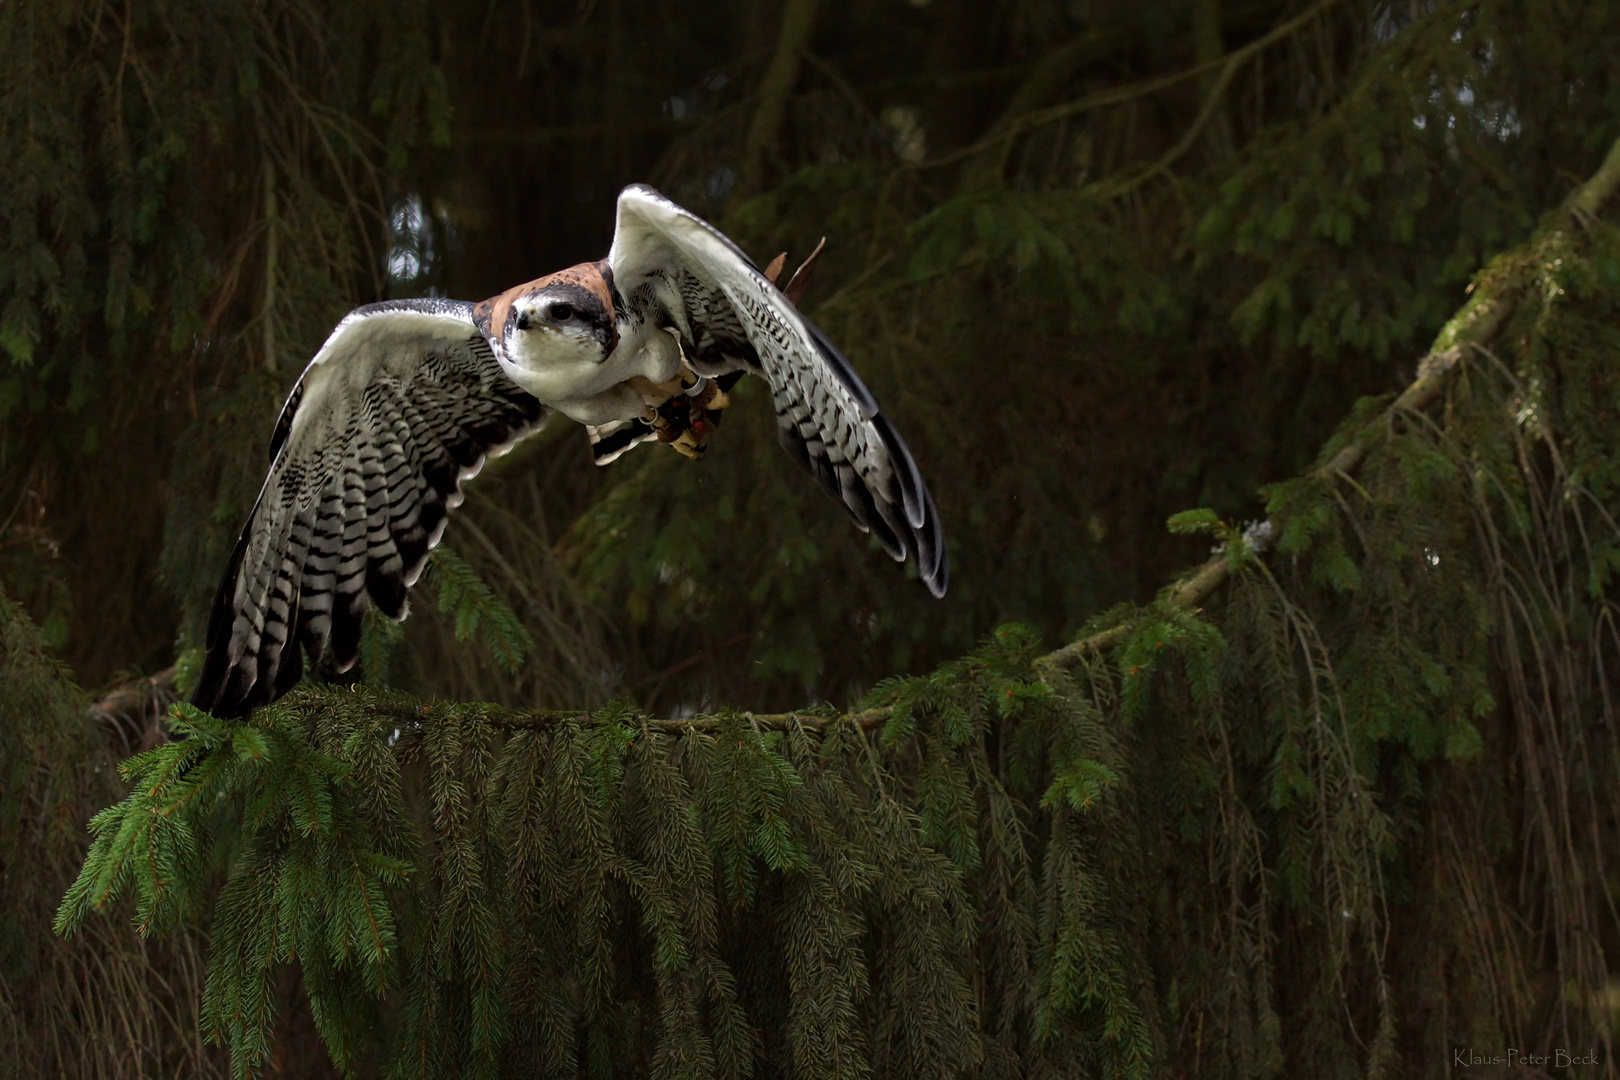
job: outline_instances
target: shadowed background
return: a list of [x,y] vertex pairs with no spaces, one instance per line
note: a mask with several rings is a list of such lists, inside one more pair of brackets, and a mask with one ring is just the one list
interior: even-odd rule
[[1282,4],[809,3],[778,5],[456,4],[17,8],[6,94],[4,380],[4,563],[8,580],[87,684],[165,667],[189,644],[256,485],[279,400],[337,316],[384,295],[483,296],[607,250],[617,189],[644,180],[721,224],[760,261],[829,241],[805,307],[844,348],[912,444],[947,522],[955,570],[949,599],[934,604],[847,525],[775,447],[765,399],[745,388],[709,460],[697,466],[647,447],[607,470],[589,468],[583,432],[564,422],[480,479],[448,538],[529,622],[542,646],[517,686],[447,643],[432,613],[409,623],[400,669],[419,690],[582,705],[625,691],[654,709],[719,700],[756,707],[846,700],[887,673],[926,669],[1002,619],[1029,620],[1053,638],[1111,603],[1143,599],[1199,549],[1161,529],[1167,514],[1193,504],[1255,517],[1257,486],[1297,472],[1356,396],[1398,386],[1484,256],[1521,237],[1605,146],[1612,100],[1587,9],[1491,7],[1458,23],[1446,8],[1330,3],[1230,72],[1207,62],[1261,38],[1298,10]]
[[[643,180],[719,225],[761,264],[786,250],[790,266],[828,238],[803,308],[843,349],[908,441],[945,518],[952,591],[937,602],[849,524],[777,447],[767,394],[746,381],[700,465],[647,445],[605,470],[591,465],[583,429],[562,420],[483,472],[444,537],[535,642],[515,674],[467,641],[427,589],[363,678],[420,694],[522,707],[594,707],[622,697],[656,714],[852,704],[887,675],[927,672],[1011,619],[1056,645],[1113,605],[1144,602],[1210,544],[1165,530],[1169,514],[1202,505],[1233,521],[1265,516],[1258,489],[1302,472],[1360,398],[1400,388],[1487,258],[1524,241],[1620,137],[1619,10],[1604,2],[1301,0],[870,0],[689,4],[656,0],[187,3],[17,0],[0,8],[0,580],[83,687],[111,693],[194,662],[209,599],[263,474],[270,427],[286,391],[334,322],[356,304],[391,296],[482,297],[608,250],[617,190]],[[110,797],[99,773],[59,813],[63,836]],[[1612,379],[1598,363],[1578,408],[1613,417]],[[139,724],[114,749],[139,748]]]

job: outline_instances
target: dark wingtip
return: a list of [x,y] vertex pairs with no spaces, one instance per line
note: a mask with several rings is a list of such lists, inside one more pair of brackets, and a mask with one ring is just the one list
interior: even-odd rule
[[943,530],[932,495],[905,441],[882,412],[872,416],[872,423],[889,452],[901,498],[900,512],[911,532],[911,552],[917,561],[919,576],[934,597],[943,598],[948,584],[948,563]]
[[915,532],[918,567],[921,580],[935,598],[943,598],[948,588],[949,574],[949,563],[944,534],[937,508],[926,484],[920,484],[924,515],[924,522]]
[[233,701],[227,692],[233,681],[234,671],[228,660],[230,642],[234,621],[234,602],[236,585],[258,509],[256,504],[238,538],[211,607],[204,639],[204,665],[190,700],[193,706],[221,719],[241,717],[247,712],[240,697]]
[[926,586],[931,594],[937,599],[943,599],[947,591],[949,583],[949,562],[943,541],[943,537],[938,537],[938,559],[932,573],[923,579]]
[[905,441],[883,413],[875,413],[870,420],[889,452],[895,468],[895,475],[899,484],[905,518],[912,529],[924,529],[932,505],[926,484]]

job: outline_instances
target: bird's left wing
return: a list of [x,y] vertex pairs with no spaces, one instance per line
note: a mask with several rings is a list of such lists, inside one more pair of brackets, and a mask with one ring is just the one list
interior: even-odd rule
[[621,192],[609,263],[628,318],[667,318],[680,333],[685,350],[699,375],[741,368],[763,377],[772,388],[781,444],[853,518],[858,527],[877,536],[894,559],[915,558],[922,581],[936,597],[944,595],[949,577],[945,545],[937,509],[908,449],[846,359],[747,256],[715,228],[645,185],[634,185]]
[[405,617],[407,593],[443,532],[447,513],[461,503],[460,484],[480,469],[487,455],[500,453],[541,425],[550,410],[507,378],[473,320],[472,304],[443,300],[407,300],[368,305],[346,315],[311,362],[286,402],[272,437],[270,472],[236,545],[210,615],[204,667],[192,703],[222,717],[243,715],[288,691],[302,675],[301,644],[315,663],[330,649],[339,671],[356,661],[367,598],[392,619]]

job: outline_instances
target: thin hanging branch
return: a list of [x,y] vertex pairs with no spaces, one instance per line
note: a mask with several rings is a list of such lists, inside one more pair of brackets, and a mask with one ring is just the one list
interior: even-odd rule
[[[951,164],[982,154],[1033,129],[1093,110],[1134,100],[1218,70],[1221,74],[1216,91],[1210,95],[1209,101],[1218,101],[1223,89],[1241,66],[1265,49],[1291,35],[1343,1],[1323,0],[1307,11],[1281,24],[1261,38],[1217,58],[1168,75],[1089,94],[1069,102],[1029,112],[998,125],[996,130],[971,146],[909,167],[916,169],[929,169]],[[1194,138],[1208,117],[1202,117],[1195,123]]]
[[[1324,483],[1349,474],[1399,417],[1423,409],[1439,398],[1467,348],[1485,346],[1506,322],[1533,278],[1529,270],[1577,240],[1576,228],[1587,228],[1620,184],[1620,140],[1616,140],[1598,171],[1570,196],[1554,223],[1518,249],[1499,258],[1475,281],[1470,299],[1443,328],[1430,351],[1419,364],[1417,377],[1377,418],[1368,424],[1325,464],[1310,473]],[[832,716],[817,713],[743,714],[754,726],[768,730],[819,729],[844,720],[868,731],[882,725],[891,713],[886,707]],[[1202,604],[1229,580],[1235,563],[1225,552],[1218,552],[1189,576],[1170,594],[1169,603],[1190,610]],[[1123,624],[1075,641],[1036,660],[1036,669],[1056,673],[1118,642],[1130,629]],[[590,717],[590,712],[578,711],[505,713],[490,718],[501,727],[540,727]],[[646,721],[651,730],[673,733],[714,730],[722,723],[716,716],[685,719],[659,719]],[[1282,525],[1270,519],[1246,533],[1245,543],[1259,555]]]
[[[1496,259],[1475,282],[1470,299],[1440,332],[1430,352],[1420,361],[1416,378],[1394,401],[1311,476],[1324,483],[1347,478],[1399,417],[1422,411],[1442,394],[1466,349],[1485,347],[1505,323],[1533,280],[1533,268],[1543,265],[1578,239],[1620,185],[1620,140],[1616,140],[1600,168],[1571,195],[1553,223],[1519,248]],[[595,716],[592,710],[509,710],[492,706],[428,705],[379,700],[376,711],[413,724],[431,718],[438,711],[476,709],[490,724],[509,729],[545,728],[569,721],[584,722]],[[741,713],[750,724],[762,730],[821,730],[837,722],[850,722],[864,730],[874,730],[888,719],[891,709],[883,707],[833,715],[817,712]],[[1236,562],[1221,550],[1184,579],[1169,596],[1169,603],[1181,609],[1197,608],[1229,581]],[[1117,643],[1131,628],[1122,624],[1078,640],[1036,659],[1035,668],[1054,675]],[[723,721],[717,716],[644,720],[648,730],[672,734],[718,730]],[[1262,554],[1283,523],[1269,519],[1247,530],[1243,541],[1255,555]]]
[[987,146],[999,141],[1000,152],[993,157],[987,156],[970,161],[964,168],[957,186],[962,192],[979,190],[1000,182],[1000,175],[1013,141],[1000,137],[1017,127],[1054,95],[1065,82],[1085,65],[1118,44],[1118,35],[1091,30],[1050,51],[1037,62],[1012,96],[988,134],[977,144]]
[[[1511,315],[1533,277],[1525,268],[1538,266],[1576,238],[1575,227],[1585,228],[1620,184],[1620,142],[1616,140],[1599,170],[1569,197],[1554,224],[1519,249],[1498,258],[1473,285],[1471,297],[1441,331],[1429,353],[1420,361],[1416,379],[1379,415],[1311,475],[1324,483],[1349,475],[1398,417],[1422,410],[1437,399],[1449,381],[1466,349],[1486,346]],[[1172,596],[1174,605],[1194,608],[1220,588],[1230,576],[1233,563],[1223,554],[1216,554],[1186,580]],[[1056,668],[1070,667],[1087,653],[1110,645],[1125,633],[1123,626],[1075,642],[1042,658],[1041,663]],[[1266,521],[1268,536],[1280,528],[1281,522]]]
[[[1419,363],[1417,377],[1380,415],[1365,426],[1311,476],[1324,483],[1348,478],[1397,419],[1423,410],[1441,395],[1468,348],[1484,348],[1504,325],[1534,279],[1534,269],[1548,263],[1577,240],[1620,185],[1620,140],[1616,140],[1600,168],[1572,193],[1553,222],[1521,247],[1498,258],[1476,279],[1467,302],[1441,331],[1429,353]],[[834,715],[814,712],[768,714],[742,713],[749,723],[762,730],[820,730],[843,720],[869,731],[885,723],[892,710],[884,707]],[[1181,582],[1167,598],[1173,606],[1189,610],[1200,606],[1229,580],[1236,562],[1220,550]],[[1130,631],[1125,623],[1078,640],[1038,658],[1035,669],[1055,674],[1117,643]],[[508,710],[481,704],[474,707],[495,726],[517,729],[542,728],[569,721],[587,721],[595,714],[590,710]],[[717,730],[723,721],[717,716],[644,720],[650,730],[666,733]],[[430,718],[437,709],[464,709],[468,706],[410,705],[380,701],[377,711],[414,723]],[[1262,554],[1283,523],[1269,519],[1247,530],[1243,541],[1256,554]]]

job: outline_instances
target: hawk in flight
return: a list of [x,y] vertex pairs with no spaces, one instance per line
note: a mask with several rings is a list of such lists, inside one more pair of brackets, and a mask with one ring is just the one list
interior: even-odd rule
[[271,469],[234,549],[210,614],[204,667],[192,702],[219,717],[242,716],[290,690],[303,675],[303,651],[316,663],[328,655],[340,671],[356,662],[367,599],[392,619],[405,618],[408,595],[469,480],[486,461],[537,430],[555,411],[588,426],[595,458],[603,465],[640,442],[657,438],[696,458],[727,402],[725,392],[744,373],[762,377],[772,391],[782,445],[896,561],[914,558],[924,585],[937,597],[947,589],[947,559],[937,509],[906,446],[845,358],[774,283],[778,265],[764,273],[718,230],[644,185],[622,191],[608,258],[559,271],[477,304],[439,299],[397,300],[361,306],[340,321],[289,395],[271,437]]

